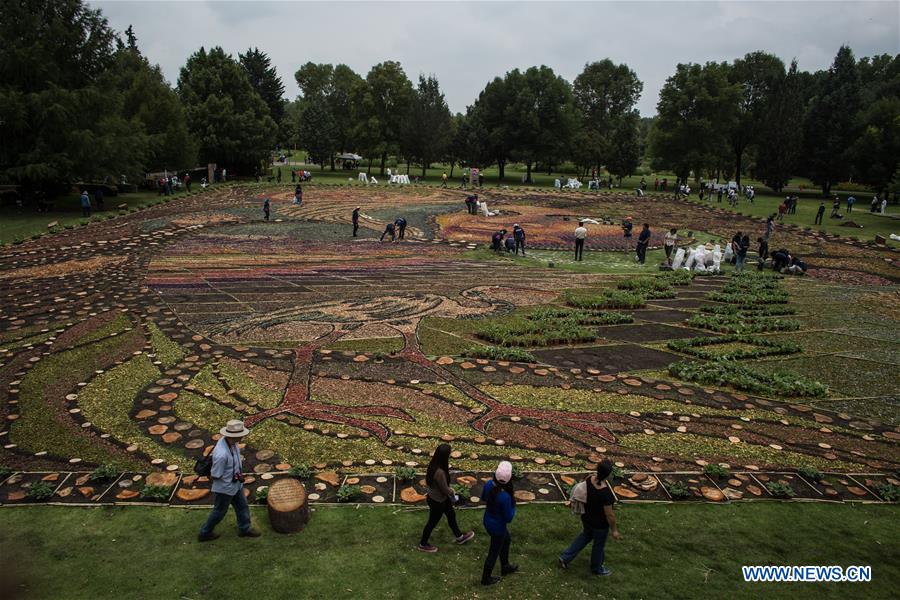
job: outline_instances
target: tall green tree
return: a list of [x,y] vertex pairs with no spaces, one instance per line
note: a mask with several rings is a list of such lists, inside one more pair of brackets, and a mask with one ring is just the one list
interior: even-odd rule
[[245,72],[252,88],[262,99],[268,107],[270,116],[279,126],[282,122],[284,114],[284,85],[268,55],[257,48],[247,49],[244,54],[239,54],[239,61]]
[[579,120],[574,149],[579,161],[586,168],[595,167],[599,168],[612,158],[612,136],[623,120],[629,120],[644,87],[634,71],[624,64],[617,65],[607,58],[603,60],[587,64],[574,81],[573,92]]
[[444,157],[453,132],[452,117],[437,80],[433,75],[426,78],[420,75],[417,89],[414,92],[406,119],[403,125],[403,144],[404,154],[421,165],[423,178],[426,174],[426,170],[431,163]]
[[470,110],[468,116],[468,123],[473,136],[479,140],[477,156],[498,164],[499,180],[503,180],[505,176],[505,166],[516,144],[515,138],[517,127],[516,116],[510,107],[524,85],[523,77],[517,69],[506,74],[504,78],[497,77],[487,84]]
[[717,165],[720,161],[721,151],[727,145],[727,135],[737,118],[737,106],[741,87],[728,81],[728,64],[708,62],[704,65],[694,64],[678,64],[675,74],[668,78],[660,93],[657,109],[658,115],[649,139],[654,168],[670,169],[683,181],[687,179],[692,171],[698,175],[706,168]]
[[76,181],[141,175],[146,150],[142,128],[122,115],[122,95],[103,86],[104,78],[115,63],[116,37],[99,10],[91,9],[79,0],[36,0],[27,2],[4,2],[0,11],[0,37],[3,41],[3,50],[0,54],[0,153],[0,181],[18,184],[27,192],[39,189],[53,193]]
[[606,163],[609,171],[612,175],[618,178],[620,185],[622,179],[633,174],[640,163],[640,147],[639,130],[640,114],[635,110],[617,120],[617,124],[610,137],[610,157]]
[[113,66],[101,79],[104,89],[117,91],[122,97],[121,116],[129,121],[135,129],[143,133],[146,150],[143,162],[144,168],[149,171],[175,170],[196,166],[197,150],[194,140],[188,130],[185,111],[176,93],[166,81],[158,65],[153,65],[140,53],[134,29],[130,25],[126,31],[127,44],[122,44],[115,54]]
[[513,87],[516,92],[507,110],[508,130],[512,136],[511,156],[526,163],[526,182],[531,182],[532,166],[539,161],[551,163],[562,160],[567,153],[575,125],[574,103],[570,84],[547,66],[529,68],[521,75],[516,71],[508,75],[522,81]]
[[373,66],[365,78],[365,85],[358,87],[354,93],[353,103],[357,112],[355,133],[360,147],[371,156],[380,157],[380,173],[384,175],[387,156],[398,151],[401,143],[403,120],[407,114],[413,95],[412,85],[398,62],[388,61]]
[[[321,93],[326,99],[328,109],[331,113],[335,128],[336,150],[342,153],[357,149],[353,135],[355,127],[354,120],[358,112],[354,104],[355,99],[361,96],[361,90],[365,84],[364,80],[347,65],[341,64],[334,66],[309,62],[304,65],[294,74],[303,97],[312,96]],[[331,169],[336,167],[332,156]]]
[[728,72],[730,82],[739,86],[741,92],[737,108],[738,114],[729,136],[729,141],[734,159],[735,180],[739,185],[744,168],[743,159],[748,148],[762,139],[759,135],[768,119],[767,108],[771,102],[775,88],[785,77],[785,65],[777,56],[761,51],[749,53],[742,58],[735,60]]
[[887,54],[859,60],[858,64],[863,105],[860,117],[862,132],[851,150],[856,180],[871,185],[878,193],[889,189],[896,190],[900,184],[900,132],[900,55],[892,56]]
[[771,94],[764,111],[765,117],[760,124],[758,133],[759,141],[757,145],[754,175],[774,191],[780,192],[795,173],[802,150],[803,134],[802,122],[805,109],[801,79],[795,59],[786,74],[771,88]]
[[833,184],[849,179],[851,175],[852,155],[851,149],[860,132],[858,114],[860,107],[860,80],[855,58],[849,47],[841,46],[823,81],[819,93],[812,99],[804,120],[804,155],[806,159],[806,173],[813,182],[821,187],[824,195],[829,195]]
[[299,120],[298,131],[301,146],[308,152],[312,162],[319,164],[323,170],[326,163],[331,162],[337,143],[337,130],[333,116],[327,104],[327,97],[320,91],[303,98]]
[[200,161],[224,165],[234,172],[253,173],[268,159],[276,137],[277,127],[266,104],[253,88],[243,68],[219,46],[207,51],[203,48],[189,57],[178,78],[178,93],[185,107],[191,132],[198,141]]

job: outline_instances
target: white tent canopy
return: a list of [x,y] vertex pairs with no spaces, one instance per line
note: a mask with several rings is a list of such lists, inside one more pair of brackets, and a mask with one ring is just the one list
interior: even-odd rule
[[362,157],[356,154],[350,153],[345,153],[336,157],[340,160],[361,161]]

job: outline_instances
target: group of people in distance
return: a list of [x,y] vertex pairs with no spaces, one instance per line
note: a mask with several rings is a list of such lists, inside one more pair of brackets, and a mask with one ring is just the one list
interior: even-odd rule
[[[610,532],[616,540],[621,538],[612,508],[615,499],[606,480],[612,471],[612,464],[606,460],[597,465],[596,472],[573,488],[572,497],[573,513],[581,515],[582,531],[558,557],[560,567],[565,569],[587,545],[593,543],[590,561],[590,570],[594,575],[605,576],[612,572],[604,565],[606,541]],[[497,467],[491,479],[486,482],[481,493],[481,499],[486,503],[482,520],[483,526],[490,539],[488,551],[483,565],[481,583],[486,586],[498,583],[502,579],[493,575],[498,558],[502,577],[518,572],[518,565],[510,561],[511,535],[508,528],[516,516],[516,504],[512,463],[503,460]],[[420,552],[435,553],[439,550],[429,541],[436,526],[445,516],[456,544],[465,544],[475,538],[475,531],[463,532],[458,523],[454,507],[460,499],[450,486],[450,462],[451,446],[445,443],[439,445],[433,453],[426,472],[428,519],[423,529],[417,548]]]
[[504,251],[518,255],[519,251],[525,256],[525,230],[517,223],[513,225],[512,235],[507,235],[507,229],[498,230],[491,236],[491,249],[496,252],[500,252]]

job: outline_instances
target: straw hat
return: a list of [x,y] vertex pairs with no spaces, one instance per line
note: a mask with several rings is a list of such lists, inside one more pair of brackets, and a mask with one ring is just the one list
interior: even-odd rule
[[220,434],[225,437],[238,438],[243,437],[249,434],[250,430],[246,428],[241,420],[229,420],[226,425],[226,426],[220,429]]

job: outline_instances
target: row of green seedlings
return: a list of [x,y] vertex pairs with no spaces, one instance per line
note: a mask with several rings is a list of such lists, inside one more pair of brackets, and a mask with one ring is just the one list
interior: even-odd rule
[[526,315],[505,318],[498,322],[487,321],[478,326],[474,333],[480,338],[506,348],[538,347],[565,344],[591,342],[599,337],[591,327],[634,322],[631,315],[615,312],[593,312],[555,307],[543,307],[534,309]]
[[670,364],[668,368],[669,374],[679,379],[707,386],[728,386],[741,391],[768,396],[787,397],[826,397],[829,393],[828,386],[818,381],[810,379],[788,371],[764,372],[738,363],[732,360],[718,360],[710,362],[684,361]]
[[[802,351],[801,347],[796,343],[759,336],[736,334],[731,334],[715,337],[700,337],[672,340],[667,343],[668,348],[674,351],[708,360],[733,360],[759,358],[767,356],[795,354]],[[715,347],[728,344],[737,344],[753,346],[749,348],[743,347],[720,352],[715,351]]]
[[[55,226],[44,231],[39,231],[29,235],[21,235],[14,238],[12,242],[13,245],[19,245],[29,240],[36,240],[46,235],[57,233],[66,230],[72,230],[78,227],[84,227],[91,223],[100,222],[122,216],[169,202],[177,198],[175,196],[164,196],[157,199],[124,208],[121,208],[114,212],[105,212],[101,214],[95,214],[90,217],[82,218],[75,223]],[[188,197],[202,193],[201,191],[181,194],[181,198]]]
[[707,298],[711,300],[744,307],[756,307],[774,304],[787,304],[789,297],[788,293],[781,288],[779,276],[763,275],[748,272],[733,275],[728,282],[721,290],[707,294]]

